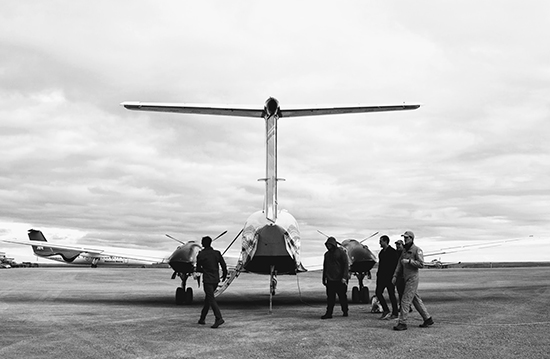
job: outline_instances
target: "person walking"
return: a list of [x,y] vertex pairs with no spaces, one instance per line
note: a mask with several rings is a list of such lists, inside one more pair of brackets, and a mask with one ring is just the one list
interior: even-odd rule
[[214,293],[220,280],[219,273],[219,266],[222,270],[222,281],[225,281],[227,277],[227,266],[220,252],[211,248],[212,239],[207,236],[202,238],[202,244],[203,248],[197,256],[197,262],[196,267],[197,271],[203,273],[203,287],[205,294],[204,306],[203,306],[198,324],[205,324],[205,320],[209,310],[211,307],[215,317],[215,321],[211,328],[217,328],[225,322],[215,298]]
[[[396,278],[396,282],[395,287],[397,290],[398,295],[399,309],[401,306],[401,299],[403,295],[405,285],[404,280],[402,275],[400,275],[400,276]],[[404,250],[404,244],[403,240],[400,239],[395,242],[396,248],[397,260],[396,265],[400,260],[401,256]]]
[[331,319],[336,300],[336,295],[338,295],[344,318],[348,316],[347,286],[349,274],[349,269],[348,256],[344,249],[339,247],[335,237],[329,237],[325,244],[327,251],[324,256],[322,279],[322,283],[326,287],[327,301],[327,307],[326,312],[320,319]]
[[392,328],[398,331],[407,330],[407,318],[411,304],[415,307],[425,321],[419,326],[424,328],[433,325],[434,321],[428,312],[421,298],[417,292],[419,281],[419,268],[423,268],[424,263],[424,259],[422,250],[414,244],[414,233],[411,231],[406,231],[402,236],[405,242],[404,249],[393,276],[392,282],[395,286],[398,276],[402,275],[405,282],[405,286],[401,302],[401,307],[399,315],[398,324]]
[[[397,264],[397,253],[395,249],[389,245],[389,237],[386,235],[382,235],[379,240],[380,245],[382,249],[379,253],[379,260],[378,264],[376,288],[375,292],[383,310],[382,316],[379,318],[382,320],[394,319],[398,317],[398,307],[395,292],[395,288],[392,280]],[[391,314],[383,293],[386,288],[392,307]]]

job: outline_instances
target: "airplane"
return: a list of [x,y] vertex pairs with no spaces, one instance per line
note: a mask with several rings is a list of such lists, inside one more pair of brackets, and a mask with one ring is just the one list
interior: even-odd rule
[[456,265],[462,263],[460,262],[444,262],[440,260],[442,259],[433,259],[432,261],[428,262],[424,262],[424,267],[429,268],[436,268],[438,269],[447,268],[451,265]]
[[128,248],[79,246],[48,242],[43,234],[40,230],[30,229],[28,232],[29,241],[5,240],[1,241],[8,243],[32,246],[33,251],[37,257],[43,258],[67,264],[80,265],[86,265],[95,268],[99,265],[104,266],[139,266],[157,264],[168,263],[168,257],[157,255],[145,255],[145,253],[150,253],[150,251],[139,253],[135,249],[131,254]]
[[[409,104],[370,106],[359,105],[353,106],[297,108],[290,107],[286,108],[281,107],[277,99],[269,97],[262,107],[249,106],[231,107],[233,106],[174,103],[122,102],[122,106],[129,110],[224,116],[231,116],[263,118],[265,122],[266,152],[266,176],[260,180],[265,182],[264,208],[250,215],[245,222],[242,230],[241,251],[237,265],[225,281],[216,290],[215,295],[221,294],[237,276],[242,271],[270,275],[270,311],[271,313],[272,297],[275,294],[278,274],[295,274],[306,271],[301,260],[301,241],[300,232],[297,220],[287,211],[278,208],[277,183],[283,179],[278,178],[277,167],[277,124],[279,119],[294,117],[391,111],[414,110],[421,106],[417,104]],[[349,242],[349,247],[355,247],[355,242]]]

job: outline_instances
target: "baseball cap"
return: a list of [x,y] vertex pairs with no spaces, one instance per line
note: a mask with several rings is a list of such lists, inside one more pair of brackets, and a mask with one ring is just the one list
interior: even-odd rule
[[415,237],[414,233],[411,231],[406,231],[405,233],[400,236],[405,237],[410,237],[412,239],[416,238]]

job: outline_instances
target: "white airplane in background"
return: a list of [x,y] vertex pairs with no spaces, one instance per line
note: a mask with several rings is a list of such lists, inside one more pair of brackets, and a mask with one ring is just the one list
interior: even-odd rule
[[427,268],[433,268],[442,269],[447,268],[451,265],[456,265],[462,263],[460,262],[445,262],[441,261],[441,258],[437,259],[433,259],[432,261],[428,262],[424,262],[424,267]]
[[105,266],[140,266],[148,264],[155,264],[168,263],[168,256],[155,255],[151,255],[151,251],[143,250],[130,250],[129,248],[115,247],[102,247],[69,245],[58,243],[48,242],[42,232],[38,230],[31,229],[28,231],[29,241],[9,240],[2,240],[3,242],[22,245],[32,246],[34,254],[38,257],[47,259],[67,264],[80,265],[88,265],[95,269],[98,265]]
[[[250,215],[246,221],[242,230],[241,251],[238,263],[227,279],[216,291],[216,295],[222,293],[237,276],[243,271],[270,275],[270,310],[271,312],[272,297],[275,293],[277,274],[295,274],[306,270],[302,265],[300,249],[301,245],[300,231],[296,220],[288,211],[278,209],[277,186],[278,179],[277,170],[277,123],[280,118],[374,112],[412,110],[419,108],[418,104],[408,105],[404,104],[379,106],[363,106],[321,107],[301,108],[281,107],[275,98],[269,97],[262,107],[244,106],[240,107],[170,103],[124,102],[120,104],[130,110],[228,116],[263,118],[265,122],[266,150],[266,177],[260,180],[265,181],[265,196],[263,209]],[[189,259],[182,257],[182,262]]]

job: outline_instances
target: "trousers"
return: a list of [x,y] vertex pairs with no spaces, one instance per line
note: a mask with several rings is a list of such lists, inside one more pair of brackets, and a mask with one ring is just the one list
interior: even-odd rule
[[405,285],[403,294],[401,298],[401,305],[399,317],[399,323],[407,324],[407,316],[408,316],[411,304],[414,305],[415,308],[420,314],[424,320],[431,318],[421,298],[417,292],[419,280],[419,276],[414,276],[405,279]]
[[204,321],[206,317],[210,308],[212,308],[216,320],[222,319],[222,315],[218,305],[215,299],[214,292],[217,287],[218,283],[203,283],[203,287],[205,294],[204,306],[203,306],[200,319]]
[[344,314],[348,312],[347,289],[347,285],[341,282],[337,281],[328,281],[326,285],[327,303],[327,307],[326,314],[332,315],[333,311],[336,301],[336,295],[338,295],[339,300],[341,308]]
[[387,288],[388,294],[392,307],[392,314],[397,315],[398,313],[398,309],[397,300],[395,294],[395,286],[391,283],[391,279],[387,280],[378,279],[376,289],[376,295],[383,309],[384,313],[389,312],[389,308],[385,299],[383,295],[384,290]]

